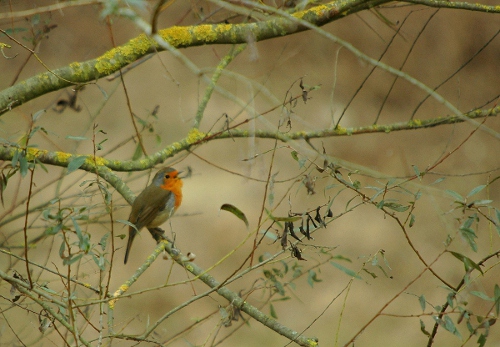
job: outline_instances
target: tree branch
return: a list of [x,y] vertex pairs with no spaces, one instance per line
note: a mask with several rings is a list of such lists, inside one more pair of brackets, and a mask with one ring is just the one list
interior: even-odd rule
[[[89,83],[111,74],[131,63],[149,54],[165,50],[156,41],[142,33],[127,43],[112,49],[97,58],[82,62],[75,62],[67,66],[39,74],[18,83],[0,92],[0,116],[16,107],[40,96],[69,86]],[[161,30],[157,33],[174,48],[183,48],[211,44],[237,44],[246,43],[250,40],[255,42],[293,34],[310,29],[287,18],[273,17],[268,20],[255,23],[235,24],[219,24],[188,26],[184,27],[176,26]],[[345,2],[340,0],[316,7],[290,15],[297,19],[306,21],[315,26],[321,26],[344,17],[347,12],[357,12],[389,1],[387,0],[368,1],[360,0]]]
[[450,1],[444,0],[443,1],[439,0],[406,0],[405,2],[433,7],[441,8],[456,9],[474,11],[489,13],[500,13],[500,6],[493,6],[485,5],[477,3],[461,2]]

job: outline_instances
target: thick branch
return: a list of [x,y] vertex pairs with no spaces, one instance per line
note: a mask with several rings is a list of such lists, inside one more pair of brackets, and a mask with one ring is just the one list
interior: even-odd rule
[[424,5],[430,7],[444,8],[465,10],[482,12],[489,13],[500,13],[500,6],[491,6],[478,3],[460,2],[451,1],[445,0],[406,0],[405,2],[416,4]]
[[[178,153],[201,143],[217,139],[234,138],[244,138],[253,137],[275,139],[285,142],[295,140],[341,136],[347,136],[370,133],[389,133],[395,131],[423,129],[448,124],[452,124],[464,122],[464,117],[451,116],[447,117],[439,117],[426,120],[415,119],[408,122],[395,123],[384,125],[376,125],[346,128],[341,127],[311,131],[300,131],[285,133],[269,130],[257,130],[253,132],[236,128],[214,134],[201,132],[194,129],[182,140],[171,144],[163,149],[141,160],[118,160],[88,155],[86,160],[79,169],[91,172],[98,171],[99,175],[104,178],[120,191],[122,191],[105,177],[107,170],[120,171],[140,171],[149,169]],[[65,167],[73,160],[82,156],[63,152],[52,152],[28,147],[25,158],[30,162],[36,160],[44,164]],[[500,112],[500,106],[487,110],[475,110],[463,115],[470,119],[497,116]],[[17,151],[23,151],[19,147],[0,147],[0,160],[11,161]]]
[[[247,302],[234,292],[225,287],[218,288],[221,285],[217,280],[195,264],[195,263],[187,261],[183,261],[182,257],[177,256],[173,259],[211,288],[217,288],[216,292],[223,297],[230,303],[256,320],[278,333],[282,335],[301,346],[306,346],[310,347],[314,346],[318,346],[318,342],[317,338],[308,338],[299,334],[299,333],[283,325],[276,320],[268,316]],[[172,244],[166,243],[165,249],[173,256],[176,254],[172,252]],[[160,244],[157,248],[163,248]]]
[[[36,75],[18,83],[0,92],[0,115],[28,101],[43,95],[69,86],[90,83],[115,72],[146,55],[163,50],[154,40],[142,34],[123,45],[112,49],[101,56],[84,62],[76,62],[64,67]],[[208,44],[236,44],[259,41],[293,34],[309,29],[287,18],[272,17],[268,20],[255,23],[202,25],[182,27],[176,26],[158,31],[162,38],[175,48],[183,48]],[[316,26],[321,26],[343,17],[348,13],[357,12],[389,1],[385,0],[368,1],[362,0],[355,0],[350,2],[338,1],[319,6],[293,14],[294,18],[304,20]]]

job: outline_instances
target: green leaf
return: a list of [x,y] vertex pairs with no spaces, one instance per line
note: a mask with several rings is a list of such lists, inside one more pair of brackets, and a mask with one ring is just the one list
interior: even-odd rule
[[351,259],[341,255],[336,255],[331,259],[336,259],[346,261],[350,263],[352,263],[352,260]]
[[495,212],[497,220],[497,224],[496,222],[495,226],[498,234],[500,235],[500,210],[499,210],[495,208]]
[[419,302],[423,312],[424,310],[425,312],[426,304],[426,300],[424,295],[421,295],[419,298]]
[[233,205],[229,204],[223,204],[220,208],[220,210],[223,210],[231,213],[244,222],[247,228],[249,227],[249,223],[247,218],[243,212],[239,209]]
[[[390,270],[392,270],[392,268],[391,268],[387,259],[385,256],[385,252],[380,252],[381,255],[387,268]],[[385,271],[384,272],[385,274]]]
[[453,292],[449,292],[447,296],[447,303],[449,306],[449,307],[453,309],[455,305],[454,304],[455,293]]
[[80,156],[78,157],[73,159],[68,165],[68,169],[67,174],[69,174],[78,169],[84,164],[87,158],[86,156]]
[[46,167],[42,162],[37,159],[35,159],[35,163],[41,167],[43,171],[44,170],[47,174],[48,173],[48,169]]
[[347,268],[342,265],[332,261],[330,261],[331,264],[338,269],[342,271],[349,276],[352,277],[359,279],[362,279],[356,272]]
[[415,222],[415,215],[411,214],[410,219],[409,225],[410,229],[414,224]]
[[269,183],[268,196],[268,200],[269,206],[271,206],[272,207],[274,203],[274,198],[275,196],[274,191],[275,193],[274,187],[276,175],[279,173],[274,173],[276,174],[271,175]]
[[313,270],[309,270],[308,274],[308,278],[307,281],[310,286],[313,287],[314,283],[317,282],[322,282],[322,280],[318,278],[317,277],[317,273],[314,271]]
[[102,251],[105,251],[107,245],[107,241],[110,235],[110,233],[106,233],[101,239],[99,242],[99,244],[101,247]]
[[364,268],[361,270],[367,273],[374,279],[376,279],[378,277],[375,273],[370,271],[365,268]]
[[459,230],[460,234],[468,243],[471,248],[474,252],[477,252],[477,242],[476,244],[475,240],[477,237],[474,230],[470,228],[466,227],[460,227]]
[[24,152],[19,156],[19,158],[20,172],[22,177],[25,177],[28,171],[29,166],[25,155]]
[[141,145],[142,144],[138,143],[133,154],[132,159],[133,160],[138,160],[142,155],[143,154]]
[[445,194],[446,193],[453,197],[456,201],[463,202],[465,199],[458,193],[452,190],[445,190]]
[[302,219],[302,217],[301,216],[283,217],[272,216],[268,210],[268,215],[273,221],[280,222],[294,222]]
[[489,297],[485,293],[477,291],[471,291],[470,293],[473,295],[478,297],[486,301],[494,301],[494,299]]
[[398,203],[392,202],[388,202],[384,200],[382,200],[377,204],[377,208],[379,208],[379,209],[383,207],[391,209],[398,212],[403,212],[409,209],[410,206],[408,205],[405,206]]
[[461,338],[461,335],[450,317],[447,315],[445,315],[444,318],[444,328],[458,337]]
[[291,154],[292,158],[298,162],[299,160],[298,156],[298,152],[296,151],[292,151]]
[[281,262],[281,265],[282,263],[284,270],[283,268],[283,272],[284,274],[288,273],[289,269],[289,267],[287,263],[287,261],[286,263],[283,259]]
[[45,235],[54,235],[58,233],[58,232],[62,230],[62,224],[58,224],[54,226],[52,226],[50,227],[45,230]]
[[478,345],[478,347],[482,347],[485,346],[486,342],[486,338],[487,339],[485,335],[481,334],[477,341]]
[[434,316],[432,317],[437,323],[448,331],[461,338],[461,336],[450,317],[447,314],[446,316],[445,314],[444,319],[440,319],[438,316]]
[[496,315],[497,317],[500,311],[500,287],[497,285],[499,284],[495,284],[494,291],[495,307],[496,313]]
[[425,334],[426,336],[430,336],[431,334],[426,330],[424,322],[420,319],[420,328],[421,332]]
[[135,225],[135,224],[132,223],[127,220],[123,220],[119,219],[115,221],[118,222],[134,228],[138,231]]
[[483,272],[479,265],[473,261],[469,258],[459,253],[451,251],[449,251],[451,254],[459,260],[463,262],[465,267],[466,271],[469,271],[469,269],[473,268],[481,272],[482,275],[483,273]]
[[75,228],[75,231],[79,240],[79,248],[86,253],[88,253],[91,247],[90,242],[88,235],[83,233],[79,225],[74,217],[71,217],[73,224]]
[[46,112],[46,111],[47,110],[43,109],[38,111],[34,114],[33,114],[32,118],[33,122],[35,122],[40,118],[42,114]]
[[18,162],[19,156],[21,155],[21,151],[20,150],[16,150],[14,153],[11,161],[11,165],[14,167],[16,167]]
[[285,291],[284,287],[281,282],[280,282],[276,280],[277,281],[273,281],[273,283],[279,294],[283,296],[285,295]]
[[260,230],[259,234],[264,234],[265,236],[266,237],[272,240],[272,241],[276,241],[278,239],[277,235],[269,230]]
[[482,185],[478,186],[474,188],[468,193],[467,198],[471,196],[476,194],[481,191],[487,186],[485,185]]
[[480,206],[486,206],[490,204],[494,201],[492,200],[484,199],[482,200],[475,200],[469,203],[469,205]]
[[88,140],[88,138],[87,137],[79,136],[74,136],[68,135],[64,138],[71,140],[77,141],[81,141]]
[[[274,302],[285,301],[291,300],[291,297],[287,296],[286,296],[284,297],[283,297],[271,300]],[[293,283],[289,283],[290,286]]]
[[445,177],[440,177],[442,178],[439,178],[429,185],[434,185],[439,183],[445,180]]
[[40,14],[38,13],[34,15],[31,18],[31,22],[32,26],[35,26],[39,24],[40,20]]
[[104,256],[100,255],[98,256],[94,254],[93,253],[92,257],[94,261],[101,271],[104,271],[105,269],[106,260]]
[[412,165],[412,167],[417,177],[421,180],[422,175],[421,173],[416,165]]
[[77,256],[72,256],[68,258],[64,258],[63,263],[65,265],[70,265],[76,262],[82,258],[83,256],[83,254],[79,253],[81,254],[75,255]]
[[274,307],[271,303],[270,305],[270,316],[274,318],[274,319],[278,319],[278,317]]

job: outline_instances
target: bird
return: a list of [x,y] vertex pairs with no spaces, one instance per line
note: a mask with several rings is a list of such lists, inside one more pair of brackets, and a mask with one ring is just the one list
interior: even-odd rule
[[134,200],[128,221],[136,226],[129,226],[129,234],[124,261],[126,265],[133,241],[136,235],[143,227],[147,227],[155,240],[159,242],[163,233],[158,227],[170,218],[181,204],[182,200],[182,190],[183,182],[179,176],[180,172],[171,167],[166,167],[159,170],[154,177],[150,185],[145,188]]

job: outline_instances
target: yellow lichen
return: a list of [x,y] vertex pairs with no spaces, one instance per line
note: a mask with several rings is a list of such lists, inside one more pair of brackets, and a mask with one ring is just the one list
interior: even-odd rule
[[226,32],[231,30],[234,26],[235,25],[227,24],[220,24],[215,27],[215,31],[220,32]]
[[201,40],[208,43],[209,42],[217,41],[218,35],[217,31],[213,29],[218,27],[219,26],[205,25],[199,25],[194,28],[193,31],[194,36],[199,40]]
[[191,144],[199,141],[205,138],[206,134],[202,132],[198,129],[196,128],[194,128],[190,130],[187,137],[187,142]]
[[86,160],[89,164],[94,165],[94,163],[98,166],[105,166],[107,162],[107,160],[101,157],[97,157],[98,156],[94,157],[90,157]]
[[173,26],[167,29],[163,29],[158,32],[161,37],[175,47],[186,46],[190,45],[192,41],[192,37],[190,32],[188,31],[188,27]]
[[137,37],[131,40],[125,45],[121,46],[123,54],[127,55],[132,54],[143,54],[149,51],[152,46],[157,46],[156,40],[155,41],[144,34],[142,34]]
[[56,153],[56,157],[59,162],[68,162],[68,161],[71,156],[72,155],[64,152],[54,152]]
[[414,126],[418,127],[422,125],[422,121],[419,119],[414,119],[410,121],[409,120],[408,125],[413,127]]
[[135,60],[146,53],[152,46],[157,44],[155,42],[144,34],[142,34],[123,45],[112,49],[111,49],[96,59],[95,69],[102,75],[107,75],[117,70],[122,66]]
[[30,147],[28,147],[27,150],[26,154],[26,158],[28,161],[32,161],[32,160],[48,153],[48,151],[46,150],[42,150]]
[[347,129],[340,126],[336,126],[338,127],[334,130],[338,133],[336,134],[342,135],[347,133]]

